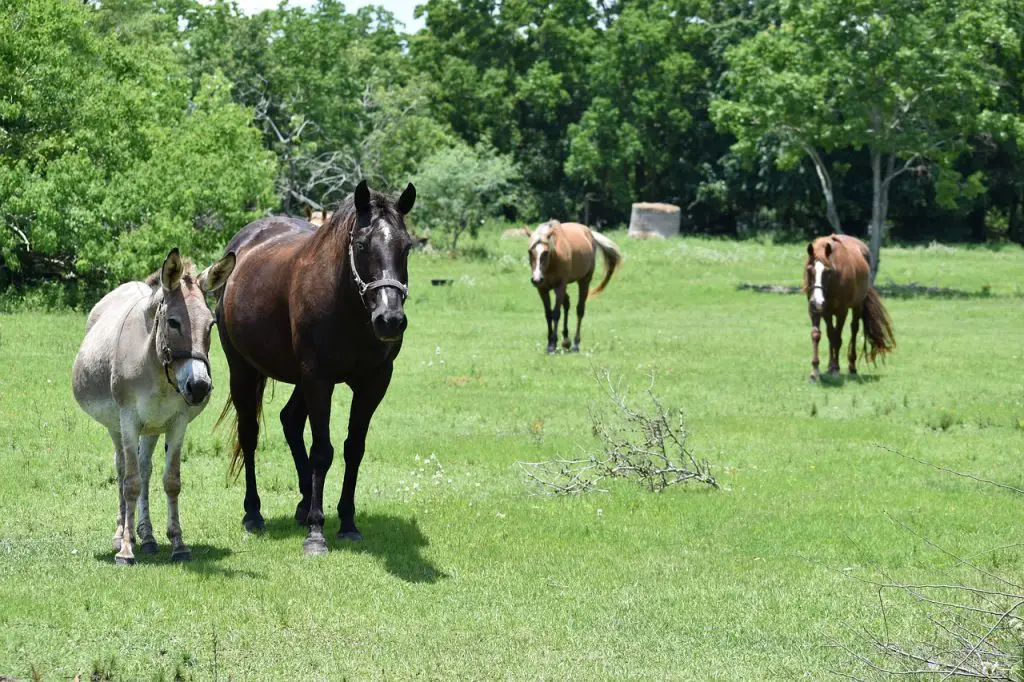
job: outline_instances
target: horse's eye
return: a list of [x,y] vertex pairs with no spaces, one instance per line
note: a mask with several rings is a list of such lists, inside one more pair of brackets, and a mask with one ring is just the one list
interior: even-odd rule
[[168,318],[168,325],[173,329],[177,331],[181,331],[181,326],[179,321],[173,318]]
[[365,249],[365,245],[364,242],[358,241],[356,243],[355,241],[356,250],[361,252]]

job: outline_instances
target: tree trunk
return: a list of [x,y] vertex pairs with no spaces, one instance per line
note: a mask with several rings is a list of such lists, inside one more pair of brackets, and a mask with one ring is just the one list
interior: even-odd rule
[[[873,196],[870,230],[871,282],[873,286],[878,272],[880,261],[880,251],[882,235],[887,209],[888,177],[883,183],[881,153],[873,147],[870,151],[871,160]],[[894,159],[890,159],[888,164],[892,166]]]
[[844,234],[835,204],[833,188],[830,176],[822,158],[814,147],[804,143],[804,148],[806,152],[811,158],[820,182],[822,191],[826,201],[827,218],[832,229],[835,233]]

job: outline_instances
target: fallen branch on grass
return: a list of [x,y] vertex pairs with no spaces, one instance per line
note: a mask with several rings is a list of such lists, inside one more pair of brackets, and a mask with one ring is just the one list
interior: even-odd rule
[[578,459],[557,459],[539,462],[519,462],[527,478],[549,494],[575,494],[593,491],[607,492],[601,485],[607,479],[634,479],[655,493],[671,486],[690,481],[702,483],[715,488],[719,487],[706,459],[697,459],[686,446],[686,433],[682,410],[676,410],[674,425],[660,401],[649,387],[647,394],[653,409],[649,414],[628,406],[623,394],[611,380],[609,372],[605,370],[597,374],[597,380],[607,390],[610,400],[617,409],[618,421],[611,424],[594,410],[590,410],[593,433],[602,443],[602,454]]

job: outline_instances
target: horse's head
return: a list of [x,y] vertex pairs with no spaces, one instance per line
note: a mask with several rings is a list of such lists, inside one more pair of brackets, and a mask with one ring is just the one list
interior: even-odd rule
[[553,233],[555,221],[548,222],[540,224],[532,236],[528,249],[531,273],[531,283],[536,287],[544,286],[546,273],[550,260],[550,255],[554,237]]
[[824,310],[828,287],[834,271],[832,263],[833,242],[826,236],[808,244],[807,249],[808,257],[805,265],[803,290],[807,293],[811,311],[820,315]]
[[225,284],[235,265],[235,255],[231,252],[197,276],[191,262],[182,260],[176,247],[169,253],[160,269],[146,281],[155,288],[152,311],[154,316],[156,349],[166,378],[189,405],[198,405],[204,402],[212,390],[212,380],[208,356],[212,329],[215,319],[205,300],[205,294],[217,290]]
[[374,333],[380,341],[391,342],[399,340],[407,326],[404,304],[408,289],[407,260],[413,240],[406,229],[404,218],[412,209],[416,196],[415,187],[410,183],[397,201],[370,190],[364,180],[357,186],[354,196],[356,219],[350,239],[348,256],[353,277],[363,302],[369,312]]

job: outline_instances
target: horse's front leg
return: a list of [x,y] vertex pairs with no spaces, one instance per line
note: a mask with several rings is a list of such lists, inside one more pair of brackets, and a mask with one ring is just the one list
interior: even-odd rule
[[338,506],[340,526],[337,538],[359,541],[362,537],[355,523],[355,493],[359,469],[365,450],[365,441],[372,416],[386,393],[392,376],[393,364],[389,362],[384,368],[370,379],[353,386],[353,396],[350,411],[347,437],[344,446],[345,472],[342,491]]
[[569,338],[569,328],[570,298],[567,289],[563,295],[563,336],[562,345],[563,349],[568,350],[571,345]]
[[810,376],[810,381],[817,382],[820,376],[819,366],[820,362],[819,355],[819,344],[821,336],[820,326],[821,314],[811,310],[810,315],[812,326],[811,332],[812,348],[812,372]]
[[552,327],[553,318],[551,304],[550,289],[543,287],[538,287],[538,292],[542,300],[544,307],[548,342],[547,351],[549,354],[555,352],[557,337],[557,329]]
[[829,327],[830,354],[829,373],[833,375],[838,375],[840,371],[840,358],[842,342],[842,333],[847,315],[847,310],[842,310],[836,314],[836,320],[834,326]]
[[303,545],[304,553],[308,556],[324,554],[328,551],[327,544],[323,534],[324,519],[323,504],[323,492],[326,476],[333,462],[334,450],[330,440],[330,413],[334,384],[317,378],[316,372],[310,372],[303,376],[301,381],[303,396],[308,413],[312,437],[310,452],[310,463],[312,468],[310,505],[307,517],[308,533]]
[[123,466],[122,487],[124,498],[124,521],[120,549],[114,559],[118,565],[133,565],[135,561],[132,545],[133,538],[132,533],[141,486],[138,457],[139,437],[140,427],[132,410],[122,409],[120,419],[120,431],[123,456]]
[[190,548],[183,542],[178,509],[178,499],[181,488],[180,466],[181,456],[181,449],[188,423],[188,416],[183,416],[171,424],[165,436],[165,467],[163,479],[164,490],[167,498],[168,514],[167,536],[172,546],[171,560],[176,561],[186,561],[192,558]]
[[[554,303],[552,311],[552,318],[553,327],[549,337],[549,343],[548,352],[553,354],[557,345],[557,336],[559,324],[559,320],[562,308],[565,307],[566,295],[566,284],[561,282],[554,287]],[[567,326],[565,333],[567,338]]]
[[139,550],[144,553],[155,554],[158,550],[158,546],[154,536],[150,518],[149,499],[149,485],[152,469],[152,456],[158,440],[159,436],[141,436],[138,454],[141,484],[138,508],[138,523],[136,529],[136,536],[140,545]]

